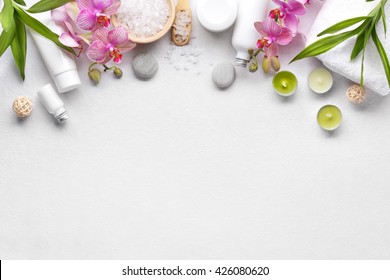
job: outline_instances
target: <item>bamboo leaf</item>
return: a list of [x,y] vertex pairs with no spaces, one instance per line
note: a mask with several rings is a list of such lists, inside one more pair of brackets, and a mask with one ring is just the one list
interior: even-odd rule
[[22,0],[15,0],[13,1],[23,6],[26,6],[26,3]]
[[365,37],[367,34],[365,30],[364,29],[357,37],[356,42],[351,54],[351,58],[350,56],[351,61],[355,59],[362,51],[365,47],[364,41],[365,43]]
[[16,14],[15,19],[14,17],[15,23],[16,33],[13,42],[11,43],[11,47],[14,59],[15,62],[19,70],[21,76],[24,81],[25,77],[25,73],[26,55],[27,50],[26,29],[24,24],[20,19]]
[[363,48],[362,58],[361,62],[361,66],[360,81],[360,85],[363,86],[364,86],[364,70],[365,54],[365,48]]
[[295,57],[293,59],[290,63],[291,63],[298,60],[309,57],[317,56],[326,52],[332,49],[344,41],[353,36],[357,33],[353,31],[348,31],[343,33],[331,36],[330,36],[320,39],[307,47],[303,50]]
[[27,10],[27,12],[32,13],[39,13],[51,10],[57,8],[66,4],[67,3],[73,1],[71,0],[41,0],[30,8],[30,9]]
[[317,35],[319,37],[328,34],[332,34],[336,33],[340,31],[356,24],[362,21],[367,20],[371,20],[371,17],[367,16],[362,16],[364,17],[358,17],[345,20],[338,23],[328,28]]
[[385,7],[385,2],[382,2],[381,9],[381,13],[382,21],[384,28],[384,32],[386,36],[387,30],[387,25],[386,18],[385,9],[384,5]]
[[381,59],[385,72],[388,82],[390,89],[390,65],[388,57],[386,52],[377,34],[376,30],[375,28],[372,32],[372,39],[377,49]]
[[55,33],[50,30],[50,29],[40,22],[26,13],[26,12],[21,9],[15,9],[16,12],[22,21],[29,27],[34,31],[50,40],[63,49],[72,53],[73,54],[75,54],[74,50],[70,47],[64,45],[60,42],[58,38],[59,36]]
[[12,4],[12,0],[4,0],[4,5],[2,10],[0,14],[0,21],[2,25],[3,29],[3,30],[8,31],[10,28],[13,21],[13,19],[14,9]]
[[4,30],[2,32],[0,36],[0,57],[1,57],[8,47],[9,47],[13,40],[15,36],[15,26],[13,21],[11,24],[11,26],[8,31]]

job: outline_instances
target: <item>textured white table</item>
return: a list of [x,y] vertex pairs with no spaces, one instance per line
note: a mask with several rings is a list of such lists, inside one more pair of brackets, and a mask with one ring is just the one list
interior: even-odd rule
[[[27,79],[22,84],[9,51],[1,58],[0,79],[0,259],[173,259],[323,259],[369,259],[390,258],[390,147],[390,100],[370,93],[368,103],[361,107],[355,106],[346,100],[344,92],[350,82],[336,75],[334,90],[325,96],[316,95],[307,90],[306,79],[309,72],[320,64],[314,58],[290,65],[286,63],[303,45],[296,43],[283,55],[284,68],[297,74],[300,84],[299,92],[287,100],[273,94],[270,76],[239,71],[237,81],[226,91],[216,89],[211,80],[212,63],[234,59],[235,53],[230,43],[231,31],[215,36],[205,31],[195,22],[196,45],[204,50],[200,58],[201,74],[197,75],[190,71],[177,71],[163,57],[169,47],[169,38],[165,38],[156,44],[139,48],[123,61],[124,77],[118,81],[107,74],[98,86],[91,86],[86,75],[88,65],[84,59],[78,63],[83,85],[80,89],[62,95],[71,118],[64,126],[58,126],[37,100],[36,90],[51,80],[30,39],[28,44]],[[133,55],[146,50],[151,50],[161,64],[156,78],[146,82],[135,78],[129,65]],[[344,115],[344,123],[334,134],[326,133],[317,127],[316,116],[319,107],[329,103],[339,105]],[[19,122],[10,108],[14,97],[28,94],[34,101],[34,112],[27,120]]]

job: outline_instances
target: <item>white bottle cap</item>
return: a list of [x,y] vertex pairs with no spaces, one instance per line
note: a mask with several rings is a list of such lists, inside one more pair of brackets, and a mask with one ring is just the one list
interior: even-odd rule
[[212,32],[221,32],[226,30],[232,26],[236,20],[238,11],[237,4],[236,0],[199,0],[197,6],[197,16],[199,21],[204,28]]
[[74,89],[80,86],[81,82],[77,70],[69,70],[54,77],[54,81],[58,90],[58,92],[63,93]]

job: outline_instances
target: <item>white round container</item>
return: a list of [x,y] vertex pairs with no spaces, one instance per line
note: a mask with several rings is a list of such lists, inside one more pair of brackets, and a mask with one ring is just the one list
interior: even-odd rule
[[199,21],[204,28],[212,32],[221,32],[226,30],[232,26],[236,20],[238,11],[237,4],[236,0],[199,0],[197,6],[197,16]]

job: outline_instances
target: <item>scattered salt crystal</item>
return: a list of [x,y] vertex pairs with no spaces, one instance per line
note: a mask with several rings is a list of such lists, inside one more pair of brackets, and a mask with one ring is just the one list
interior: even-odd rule
[[170,10],[168,4],[166,0],[122,0],[121,5],[117,13],[118,20],[123,27],[126,28],[131,35],[138,38],[145,38],[150,37],[155,35],[162,30],[170,15]]
[[180,71],[181,70],[181,66],[177,64],[176,63],[175,68],[176,70]]

